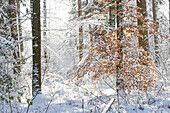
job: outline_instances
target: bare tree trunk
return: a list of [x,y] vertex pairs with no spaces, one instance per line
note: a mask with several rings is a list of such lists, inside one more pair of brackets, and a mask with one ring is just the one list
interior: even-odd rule
[[[43,25],[44,31],[43,32],[44,44],[47,45],[47,32],[46,34],[47,26],[47,17],[46,4],[46,0],[44,0],[43,3],[43,10],[44,16]],[[47,63],[48,62],[47,49],[48,48],[44,47],[44,53],[45,63]]]
[[[83,35],[82,37],[83,33],[83,28],[81,25],[79,28],[79,60],[80,62],[83,57]],[[78,17],[82,16],[82,12],[81,9],[82,5],[81,0],[78,0]]]
[[11,36],[16,40],[18,40],[17,35],[17,22],[16,17],[17,19],[16,15],[15,2],[15,0],[9,0],[9,15],[11,27]]
[[[169,45],[170,43],[170,0],[169,2]],[[170,53],[170,44],[169,46],[169,55]]]
[[[22,29],[21,25],[20,12],[20,1],[19,0],[15,0],[17,1],[17,8],[18,12],[17,10],[18,23],[18,36],[21,37],[22,35]],[[20,47],[20,55],[21,57],[21,52],[23,52],[23,42],[21,42]]]
[[123,81],[119,78],[122,77],[119,75],[121,75],[120,71],[122,67],[121,64],[121,63],[123,59],[122,49],[121,45],[121,41],[123,37],[123,29],[121,25],[122,21],[122,19],[123,18],[119,17],[123,15],[123,12],[121,4],[120,6],[121,0],[120,0],[118,1],[117,2],[117,14],[120,14],[120,16],[119,16],[117,16],[117,27],[119,30],[117,33],[117,38],[119,42],[117,46],[117,51],[119,56],[118,57],[119,61],[120,60],[119,64],[117,64],[116,68],[117,72],[115,73],[117,73],[116,82],[117,95],[118,109],[118,113],[119,111],[119,103],[120,105],[119,100],[120,91],[123,85]]
[[[155,34],[154,36],[155,50],[155,58],[156,66],[159,62],[159,55],[158,57],[159,51],[159,47],[158,43],[159,45],[158,40],[158,38]],[[152,3],[153,7],[152,5],[153,15],[153,20],[156,21],[157,21],[157,9],[156,0],[152,0]]]
[[[13,37],[16,42],[18,40],[17,29],[17,19],[16,8],[16,4],[15,0],[9,0],[9,15],[11,27],[11,35],[10,33],[11,37]],[[13,71],[14,71],[14,75],[15,74],[20,72],[19,61],[19,55],[20,57],[19,52],[19,47],[18,45],[18,50],[13,54],[15,59],[16,59],[17,63],[14,63],[14,67],[15,67]]]
[[115,23],[115,14],[114,16],[111,12],[116,9],[112,6],[113,7],[109,7],[109,11],[108,16],[109,14],[109,22],[108,22],[110,27],[114,27]]
[[41,33],[40,12],[40,0],[31,0],[30,3],[31,1],[32,16],[32,20],[31,18],[32,24],[32,33],[33,39],[32,43],[33,55],[33,67],[32,84],[32,95],[35,96],[37,94],[41,93]]
[[[149,47],[149,43],[147,37],[148,34],[146,30],[143,32],[142,31],[141,29],[140,34],[143,35],[143,38],[139,38],[138,41],[139,41],[139,45],[141,48],[142,46],[144,50],[148,52]],[[147,0],[137,0],[137,6],[143,9],[139,11],[139,12],[143,14],[144,17],[148,16],[147,15],[146,1]],[[143,25],[143,24],[138,18],[138,25]]]

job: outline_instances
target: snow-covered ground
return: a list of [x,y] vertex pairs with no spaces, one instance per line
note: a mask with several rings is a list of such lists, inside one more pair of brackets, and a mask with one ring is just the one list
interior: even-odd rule
[[[111,99],[115,99],[112,105],[109,113],[116,113],[117,102],[116,99],[116,93],[117,92],[112,89],[108,88],[103,89],[100,93],[98,89],[96,89],[95,85],[84,85],[78,86],[72,83],[67,79],[63,77],[60,75],[54,75],[55,77],[53,80],[47,77],[43,84],[42,89],[42,94],[37,95],[35,99],[33,101],[33,105],[31,105],[29,109],[25,98],[23,97],[21,103],[16,102],[12,102],[12,109],[13,113],[26,113],[27,109],[29,113],[88,113],[92,112],[95,113],[102,113],[102,112],[106,107]],[[120,105],[120,113],[170,113],[170,92],[165,92],[169,90],[168,87],[160,97],[160,95],[156,96],[149,94],[148,98],[147,99],[144,95],[140,95],[140,99],[138,104],[137,102],[139,98],[132,93],[130,98],[128,95],[127,100],[129,97],[128,103],[126,103],[121,98]],[[6,113],[10,112],[10,105],[3,106],[3,104],[0,104],[1,113]],[[49,83],[51,84],[49,87]],[[31,96],[30,99],[31,101]]]

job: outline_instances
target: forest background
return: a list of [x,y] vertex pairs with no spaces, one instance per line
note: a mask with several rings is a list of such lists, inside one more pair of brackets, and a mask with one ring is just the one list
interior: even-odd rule
[[0,112],[4,113],[11,112],[62,112],[121,112],[165,112],[170,112],[169,88],[170,64],[170,49],[169,36],[170,32],[169,27],[170,14],[169,7],[170,2],[166,0],[75,0],[0,0],[0,91],[1,100],[0,103]]

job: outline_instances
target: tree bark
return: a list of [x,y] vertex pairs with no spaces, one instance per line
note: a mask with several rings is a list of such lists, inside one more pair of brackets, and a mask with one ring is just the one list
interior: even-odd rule
[[16,18],[17,18],[16,14],[15,5],[15,0],[9,0],[9,8],[10,6],[9,11],[9,15],[11,27],[11,35],[15,40],[19,40],[17,38],[17,22]]
[[[44,33],[43,31],[44,44],[47,45],[47,32],[46,34],[47,26],[47,17],[46,4],[46,0],[44,0],[43,3],[43,8],[44,18],[43,23]],[[44,47],[44,53],[45,63],[48,63],[47,48],[45,47]]]
[[37,94],[41,93],[41,31],[40,14],[40,0],[31,0],[30,3],[31,1],[32,17],[31,21],[32,23],[32,34],[33,38],[32,42],[33,56],[33,65],[32,82],[32,95],[35,96]]
[[169,41],[168,39],[169,43],[169,55],[170,53],[170,0],[169,3]]
[[[21,27],[21,19],[20,19],[20,1],[19,0],[16,0],[17,1],[17,9],[18,11],[17,11],[17,16],[18,16],[18,35],[20,37],[22,36],[22,27]],[[21,54],[21,52],[23,52],[23,42],[21,42],[21,44],[20,44],[20,54]],[[20,56],[21,56],[21,55]]]
[[117,16],[117,29],[119,29],[117,33],[117,38],[119,42],[118,43],[117,48],[117,52],[119,56],[118,57],[118,58],[120,62],[117,64],[116,69],[117,70],[116,73],[117,74],[116,81],[117,96],[118,101],[117,99],[118,105],[118,113],[119,111],[119,96],[120,90],[121,90],[123,85],[123,81],[121,80],[121,76],[119,75],[121,75],[120,71],[122,67],[121,64],[123,56],[122,52],[121,41],[123,37],[123,29],[121,23],[122,23],[122,19],[123,18],[119,17],[123,15],[122,5],[121,7],[120,2],[121,4],[122,0],[118,0],[117,3],[117,14],[120,14],[120,16],[119,16]]
[[[149,43],[147,37],[148,34],[146,30],[143,32],[142,31],[141,29],[140,34],[143,35],[143,38],[139,38],[138,41],[139,41],[139,45],[141,48],[142,46],[144,50],[148,52],[149,47]],[[143,9],[138,11],[141,12],[139,13],[143,14],[144,17],[148,16],[147,15],[146,1],[147,0],[137,0],[137,6]],[[138,18],[138,25],[143,25],[143,24]]]
[[[79,61],[81,61],[83,57],[83,28],[81,25],[79,28]],[[82,5],[81,0],[78,0],[78,17],[82,16],[82,10],[81,12]]]
[[[154,36],[155,50],[155,60],[156,66],[158,64],[159,60],[158,53],[159,55],[159,49],[158,51],[159,48],[159,44],[158,46],[159,42],[158,44],[158,38],[155,34]],[[157,19],[157,9],[156,0],[152,0],[152,5],[153,15],[153,19],[156,23]]]
[[[16,4],[15,0],[9,0],[9,13],[8,11],[9,15],[10,21],[11,30],[10,28],[11,32],[10,33],[11,37],[13,37],[15,41],[19,40],[18,39],[17,35],[18,37],[17,30],[17,17],[16,8]],[[14,74],[15,74],[20,72],[19,59],[20,54],[19,53],[19,44],[18,46],[18,50],[13,53],[14,57],[14,58],[16,61],[17,62],[13,64],[14,66],[14,71],[13,69]]]
[[109,18],[109,22],[108,22],[110,27],[114,27],[115,23],[115,18],[114,20],[115,17],[116,16],[111,13],[114,9],[114,7],[109,7],[109,14],[108,12]]

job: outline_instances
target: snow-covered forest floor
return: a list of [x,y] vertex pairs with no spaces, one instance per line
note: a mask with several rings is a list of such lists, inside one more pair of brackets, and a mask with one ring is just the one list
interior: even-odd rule
[[[55,91],[51,92],[49,90],[49,88],[45,89],[44,88],[43,94],[37,96],[33,103],[35,103],[30,108],[29,112],[32,113],[61,113],[87,113],[91,112],[98,113],[102,113],[102,112],[109,102],[108,97],[117,99],[116,98],[116,92],[109,88],[106,88],[99,92],[98,91],[94,86],[88,85],[78,87],[78,86],[72,84],[72,85],[66,80],[62,79],[61,76],[58,78],[56,78],[56,83],[52,84],[54,85],[52,89]],[[170,90],[169,92],[170,87],[166,87],[168,88],[164,90],[162,95],[161,96],[149,95],[151,96],[142,101],[137,104],[138,103],[132,101],[132,102],[126,104],[122,102],[120,106],[121,106],[120,112],[123,113],[169,113],[170,111]],[[116,111],[115,106],[116,108],[116,102],[114,102],[113,105],[110,110],[110,113],[115,113]],[[134,101],[139,97],[132,96],[132,97]],[[90,105],[91,100],[93,100],[94,104]],[[106,104],[101,101],[103,101],[107,102]],[[141,99],[145,99],[142,96]],[[27,105],[26,107],[23,109],[27,109]]]
[[[84,85],[78,86],[72,83],[67,79],[62,76],[57,74],[53,74],[54,78],[52,77],[53,79],[47,77],[42,86],[42,94],[37,95],[35,99],[33,99],[33,105],[29,106],[25,97],[29,98],[29,96],[24,95],[21,99],[21,103],[14,101],[10,104],[6,104],[5,102],[1,102],[0,106],[1,112],[2,113],[6,113],[10,112],[11,108],[13,113],[25,113],[28,109],[28,113],[87,113],[92,112],[97,113],[101,113],[108,104],[110,100],[107,99],[110,98],[115,98],[116,100],[116,93],[113,89],[109,88],[102,88],[98,86],[97,90],[96,88],[97,86],[91,85]],[[161,95],[159,95],[155,96],[152,92],[148,97],[144,97],[144,95],[140,95],[140,99],[142,99],[138,104],[137,102],[138,96],[135,96],[132,92],[130,100],[126,100],[131,103],[127,103],[123,102],[120,105],[120,112],[123,113],[169,113],[170,111],[170,87],[166,87],[163,91]],[[116,101],[114,101],[111,107],[110,112],[111,113],[115,113],[116,111]],[[31,96],[30,95],[30,100],[31,100]],[[90,103],[94,103],[95,104],[90,104]]]

